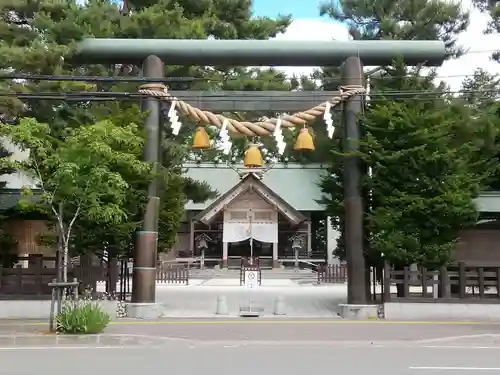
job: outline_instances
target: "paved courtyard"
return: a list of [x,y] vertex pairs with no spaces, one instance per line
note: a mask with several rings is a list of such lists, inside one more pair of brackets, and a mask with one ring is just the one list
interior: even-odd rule
[[[262,309],[262,316],[273,316],[275,302],[277,297],[283,298],[285,306],[285,311],[288,316],[299,317],[330,318],[338,316],[338,304],[346,302],[346,289],[344,285],[315,286],[299,286],[295,285],[273,286],[264,286],[255,290],[247,290],[242,287],[234,285],[224,285],[233,282],[232,280],[213,280],[223,285],[204,285],[185,287],[158,286],[156,290],[156,301],[162,304],[165,317],[213,317],[217,309],[217,298],[221,296],[225,297],[227,304],[229,316],[235,316],[239,315],[240,308],[246,308],[251,302],[252,308]],[[275,280],[282,283],[290,280]]]

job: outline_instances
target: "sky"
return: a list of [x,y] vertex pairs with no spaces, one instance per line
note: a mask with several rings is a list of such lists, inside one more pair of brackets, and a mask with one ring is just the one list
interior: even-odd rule
[[[495,46],[500,46],[500,34],[490,35],[484,35],[483,31],[487,25],[489,17],[472,8],[470,0],[461,0],[462,8],[471,11],[471,21],[468,30],[460,35],[458,42],[470,52],[457,60],[445,62],[438,70],[439,78],[447,83],[452,91],[460,90],[461,82],[476,69],[480,67],[494,73],[500,73],[500,64],[490,60],[491,50]],[[311,0],[253,0],[254,14],[258,16],[275,17],[279,14],[292,14],[293,20],[292,24],[284,34],[277,36],[278,39],[289,40],[330,40],[334,38],[338,40],[347,40],[347,30],[342,24],[334,22],[324,17],[319,17],[319,1]],[[281,69],[290,74],[310,73],[314,67],[308,68],[282,67]]]

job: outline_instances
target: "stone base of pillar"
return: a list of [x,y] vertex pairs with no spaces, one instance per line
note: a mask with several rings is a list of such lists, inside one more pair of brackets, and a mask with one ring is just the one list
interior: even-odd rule
[[224,269],[228,267],[228,261],[227,259],[223,259],[222,262],[222,268],[224,268]]
[[277,260],[273,260],[273,268],[280,268],[281,266],[280,262]]
[[380,309],[379,305],[369,305],[347,304],[339,304],[340,311],[339,314],[341,318],[355,320],[375,320],[379,319],[379,309]]
[[127,318],[146,319],[157,319],[163,317],[163,311],[162,306],[158,303],[127,303]]

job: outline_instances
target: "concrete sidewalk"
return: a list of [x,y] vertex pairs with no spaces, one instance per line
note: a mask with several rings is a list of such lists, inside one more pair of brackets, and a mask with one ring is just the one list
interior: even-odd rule
[[[288,280],[281,280],[273,286],[263,286],[254,290],[247,290],[240,286],[233,286],[233,280],[217,280],[222,282],[209,285],[188,287],[176,286],[156,286],[156,302],[160,304],[164,317],[185,318],[210,318],[217,317],[217,299],[221,296],[225,297],[228,310],[228,316],[238,317],[241,308],[247,308],[251,302],[253,308],[261,311],[261,316],[269,317],[273,316],[276,299],[280,297],[284,302],[283,312],[289,317],[328,318],[338,317],[338,304],[346,301],[346,288],[342,285],[289,287],[291,286],[284,286]],[[50,301],[46,300],[35,301],[15,300],[4,300],[0,305],[0,318],[41,319],[48,318],[50,309]],[[117,301],[100,301],[103,307],[113,318],[116,314]]]

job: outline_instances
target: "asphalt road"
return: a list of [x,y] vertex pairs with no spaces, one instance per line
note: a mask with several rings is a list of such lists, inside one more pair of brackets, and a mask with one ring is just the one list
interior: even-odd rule
[[392,342],[441,341],[460,340],[473,337],[479,338],[494,335],[500,336],[500,324],[493,324],[487,323],[479,324],[459,322],[402,322],[330,320],[318,319],[312,320],[302,319],[279,319],[257,320],[248,319],[176,320],[172,319],[158,322],[140,321],[110,325],[106,332],[116,334],[134,334],[190,340],[205,341],[275,341],[279,342],[312,341],[318,341],[344,344],[348,342],[381,343]]
[[427,374],[459,374],[468,375],[500,372],[499,349],[434,348],[376,347],[339,347],[333,348],[322,345],[283,345],[265,344],[229,345],[221,343],[189,343],[171,342],[159,347],[90,348],[78,347],[57,348],[53,347],[0,350],[0,357],[3,373],[11,375],[22,374],[88,375],[90,373],[117,373],[123,375],[166,373],[179,375],[202,374],[218,374],[229,373],[242,375],[271,374],[304,375],[310,373],[337,373],[344,374],[367,373],[376,375]]
[[123,321],[110,325],[105,334],[97,336],[56,336],[36,333],[45,327],[42,322],[6,321],[0,324],[0,363],[5,374],[18,374],[87,375],[91,373],[117,373],[124,375],[155,373],[191,374],[197,372],[212,374],[228,373],[237,375],[278,374],[338,373],[342,374],[369,373],[375,375],[425,374],[465,374],[500,373],[500,324],[463,322],[352,322],[341,320],[220,320],[205,320]]

